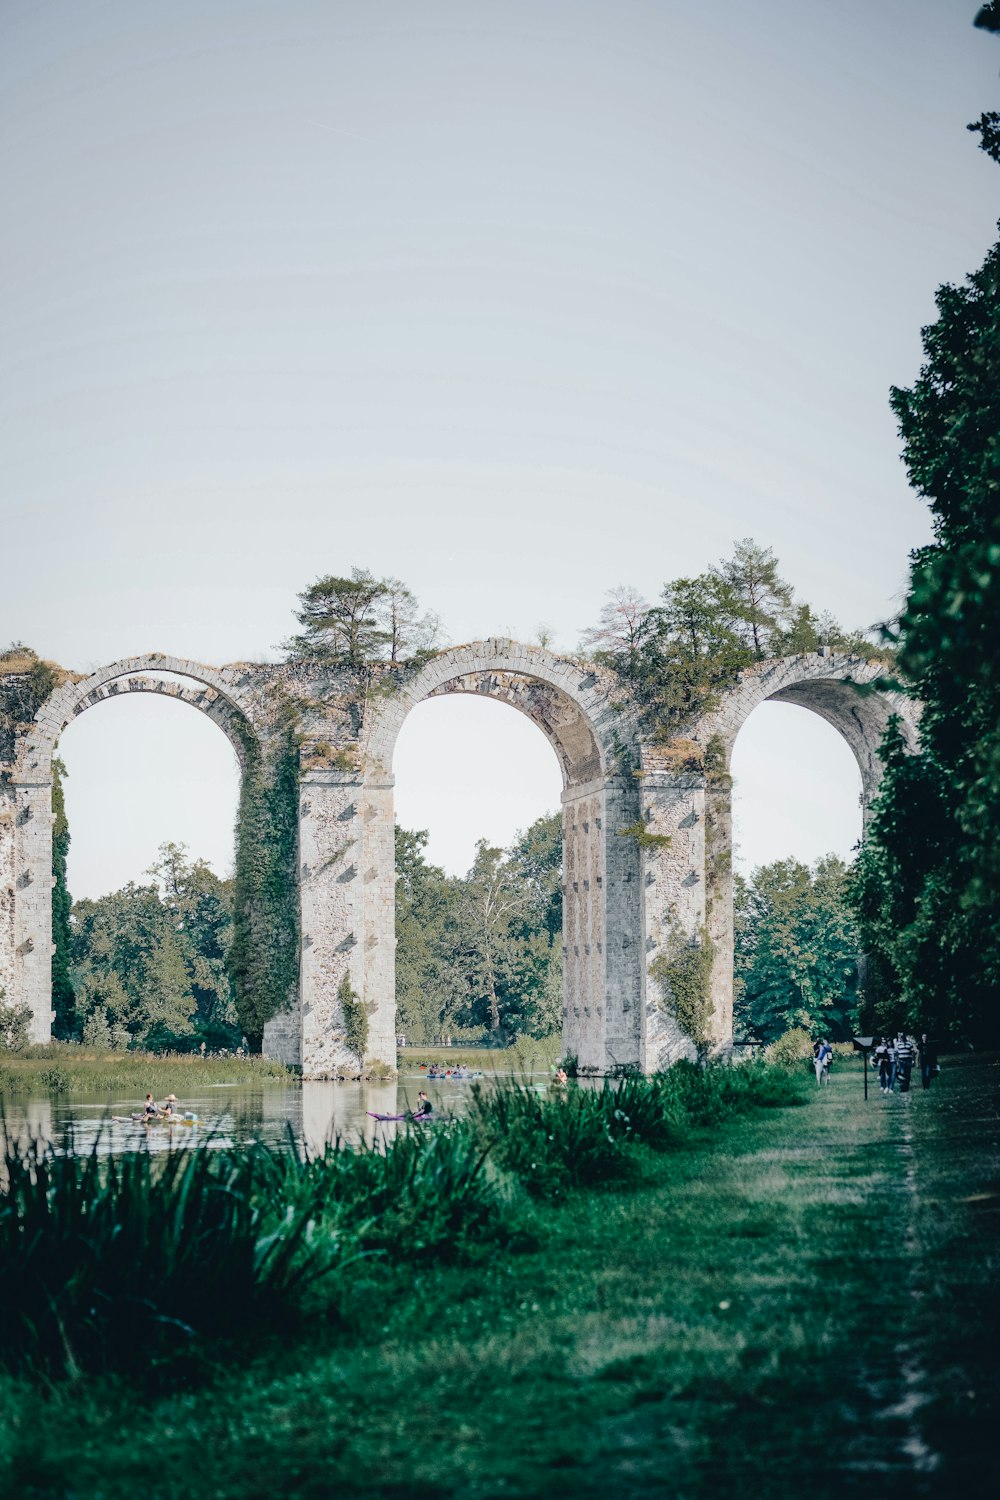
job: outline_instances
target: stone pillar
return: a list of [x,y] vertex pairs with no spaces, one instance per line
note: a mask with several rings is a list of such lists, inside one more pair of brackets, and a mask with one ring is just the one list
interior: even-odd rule
[[563,925],[564,961],[563,1050],[576,1056],[580,1066],[605,1071],[639,1062],[640,926],[637,897],[640,884],[636,844],[619,836],[629,799],[629,789],[616,779],[569,787],[563,794]]
[[604,960],[606,935],[604,890],[606,871],[604,856],[604,798],[600,782],[581,787],[570,787],[563,795],[563,1045],[566,1052],[575,1056],[581,1067],[604,1070],[606,1021]]
[[705,784],[703,776],[644,767],[640,793],[640,821],[634,837],[640,851],[643,970],[643,996],[641,1034],[641,1066],[647,1074],[665,1068],[681,1057],[695,1057],[696,1049],[664,1001],[661,987],[649,968],[660,954],[671,955],[684,945],[702,942],[706,924],[705,838]]
[[[34,780],[20,779],[12,783],[13,801],[13,982],[8,1000],[28,1004],[32,1010],[31,1041],[43,1044],[51,1039],[52,884],[52,825],[51,783],[46,768],[44,777],[40,767]],[[11,840],[6,841],[10,859]]]
[[299,837],[301,1060],[304,1077],[331,1072],[338,1066],[357,1064],[343,1045],[342,1017],[336,996],[345,973],[359,995],[363,986],[362,955],[363,915],[360,895],[362,871],[362,830],[361,783],[358,775],[326,767],[309,766],[301,771]]
[[733,1033],[734,967],[733,850],[731,780],[727,774],[708,779],[705,791],[705,849],[706,921],[708,936],[714,947],[712,978],[713,1015],[711,1029],[713,1050],[729,1054],[732,1048]]
[[397,1064],[395,982],[395,842],[393,792],[393,777],[381,775],[367,779],[364,786],[361,825],[361,853],[363,920],[362,978],[358,988],[368,1008],[369,1020],[368,1057],[394,1070]]
[[0,781],[0,994],[8,1005],[14,1000],[15,970],[15,902],[16,897],[15,836],[16,801],[13,789],[6,781]]
[[643,980],[642,920],[640,907],[641,877],[639,850],[634,840],[618,831],[636,820],[637,800],[634,781],[618,777],[606,779],[604,790],[604,846],[605,860],[607,1033],[605,1049],[608,1069],[617,1066],[641,1066],[641,1023]]

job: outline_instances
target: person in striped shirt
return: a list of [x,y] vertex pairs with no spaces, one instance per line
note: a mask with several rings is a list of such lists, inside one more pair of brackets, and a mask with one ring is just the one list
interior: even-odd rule
[[910,1088],[911,1074],[916,1055],[916,1050],[913,1042],[903,1030],[897,1037],[895,1043],[895,1069],[901,1093],[907,1093]]

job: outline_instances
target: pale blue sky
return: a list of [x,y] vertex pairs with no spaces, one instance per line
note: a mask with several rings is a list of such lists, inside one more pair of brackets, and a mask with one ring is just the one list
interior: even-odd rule
[[[6,0],[0,11],[0,441],[3,566],[0,632],[80,669],[151,648],[214,661],[267,657],[290,629],[295,593],[319,573],[359,564],[405,577],[458,641],[502,630],[528,638],[543,620],[570,649],[612,585],[630,581],[653,598],[666,578],[706,567],[746,533],[774,547],[802,596],[861,626],[893,610],[909,551],[928,536],[925,510],[906,488],[886,388],[913,379],[936,285],[978,265],[995,232],[998,175],[963,127],[996,102],[1000,47],[972,27],[968,0],[573,0],[367,0],[363,3],[223,0]],[[67,732],[75,889],[87,894],[141,870],[170,831],[224,865],[233,815],[226,745],[176,705],[130,705],[127,725],[102,707]],[[554,760],[536,732],[509,714],[471,725],[476,706],[448,701],[415,718],[400,751],[400,818],[435,827],[438,857],[460,866],[479,831],[498,838],[554,802]],[[844,847],[855,788],[832,733],[804,712],[767,710],[740,741],[743,857],[774,857],[755,807],[780,794],[796,853],[830,848],[823,810]],[[440,764],[466,724],[479,751],[498,746],[503,795],[472,789],[466,802]],[[135,745],[137,797],[107,772],[109,742],[129,733]]]

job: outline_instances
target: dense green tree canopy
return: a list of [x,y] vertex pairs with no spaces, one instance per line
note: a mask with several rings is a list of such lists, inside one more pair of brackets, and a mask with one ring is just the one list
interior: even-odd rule
[[791,858],[758,868],[747,881],[736,875],[734,895],[735,945],[735,1031],[746,1039],[771,1042],[795,1026],[839,1041],[852,1034],[857,1012],[859,941],[855,922],[847,900],[848,868],[832,854],[818,861],[811,869]]
[[81,1039],[96,1045],[195,1048],[203,1039],[209,1047],[234,1047],[241,1040],[226,961],[232,926],[232,882],[220,880],[202,860],[189,860],[182,845],[162,845],[149,885],[130,884],[99,899],[77,901],[72,908],[73,981]]
[[913,554],[909,593],[899,624],[899,663],[912,691],[924,704],[919,754],[909,755],[898,731],[888,737],[884,750],[885,774],[857,871],[855,899],[865,944],[873,955],[870,998],[883,1014],[897,1004],[910,1024],[986,1040],[997,1035],[1000,964],[1000,660],[1000,243],[962,286],[945,285],[937,292],[938,321],[923,330],[924,364],[912,387],[891,392],[912,486],[928,501],[934,522],[934,542]]
[[444,1033],[491,1031],[495,1036],[549,1035],[561,1025],[562,963],[561,818],[556,814],[538,820],[505,851],[480,840],[472,867],[464,878],[449,877],[422,859],[427,835],[397,829],[397,997],[400,1030],[417,1040],[429,1040]]

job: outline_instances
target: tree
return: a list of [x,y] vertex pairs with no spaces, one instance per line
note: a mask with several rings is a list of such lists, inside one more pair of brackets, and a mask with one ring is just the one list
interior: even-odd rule
[[415,658],[431,651],[435,648],[441,632],[440,619],[436,614],[430,612],[420,615],[416,595],[399,579],[390,577],[382,581],[385,592],[378,602],[377,617],[386,638],[385,649],[388,660],[394,663]]
[[734,891],[734,923],[735,1017],[737,1029],[750,1038],[770,1043],[795,1026],[839,1040],[850,1036],[857,1012],[859,936],[847,896],[849,873],[843,862],[829,854],[810,869],[791,858],[758,868],[748,881],[736,876]]
[[[935,540],[912,555],[909,594],[898,625],[899,668],[923,706],[919,751],[912,756],[896,729],[883,748],[884,774],[858,867],[854,891],[865,946],[873,955],[872,1003],[882,1003],[894,992],[909,1024],[991,1043],[1000,1032],[997,998],[1000,981],[1000,678],[997,661],[1000,615],[1000,243],[962,286],[944,285],[937,294],[938,321],[923,330],[924,363],[913,386],[890,393],[911,485],[930,503]],[[985,7],[977,21],[993,29],[997,7]],[[994,137],[982,129],[981,146],[994,157]]]
[[609,591],[597,625],[586,630],[581,638],[580,651],[586,655],[596,654],[634,662],[645,633],[645,623],[651,607],[638,591],[629,586],[620,585]]
[[429,1042],[447,1029],[446,1009],[451,990],[447,969],[444,928],[458,883],[445,875],[444,871],[423,858],[428,836],[427,831],[413,832],[395,826],[396,877],[396,990],[398,1029],[413,1040]]
[[353,567],[349,577],[322,576],[300,594],[296,617],[303,632],[284,643],[291,659],[315,661],[360,670],[375,660],[406,661],[434,649],[441,628],[437,615],[420,613],[415,594],[397,578],[376,579],[370,570]]
[[238,1046],[241,1035],[227,960],[233,929],[233,880],[219,878],[203,859],[189,860],[185,846],[168,842],[160,847],[158,858],[148,872],[159,884],[162,901],[170,915],[179,940],[194,1006],[192,1018],[197,1039],[213,1048]]
[[303,658],[356,668],[363,668],[367,661],[383,654],[388,638],[379,616],[378,607],[385,599],[388,587],[367,570],[353,567],[349,578],[327,575],[319,578],[299,595],[300,608],[295,613],[303,632],[285,644],[293,660]]
[[741,672],[761,658],[812,651],[822,644],[868,657],[888,654],[860,633],[845,633],[830,616],[815,616],[808,604],[794,601],[792,587],[780,578],[774,553],[748,538],[734,544],[733,556],[699,576],[678,578],[664,585],[659,602],[651,607],[632,589],[613,590],[597,625],[583,635],[583,647],[622,678],[641,710],[648,729],[668,742],[699,714],[714,707],[721,693],[735,684]]
[[86,1037],[89,1016],[99,1009],[109,1026],[122,1028],[131,1043],[142,1046],[165,1034],[173,1037],[192,1032],[193,995],[169,911],[161,902],[156,885],[140,886],[130,882],[125,888],[96,900],[77,901],[73,906],[74,979],[78,1013]]
[[75,902],[70,916],[73,950],[72,980],[76,995],[77,1027],[83,1039],[93,1045],[193,1049],[203,1041],[212,1047],[236,1047],[240,1038],[232,988],[224,959],[232,924],[232,881],[221,881],[202,860],[189,861],[183,845],[164,844],[151,871],[156,883],[143,886],[133,884],[95,900]]
[[751,537],[735,543],[732,557],[711,572],[718,585],[720,602],[733,630],[741,636],[756,658],[761,659],[775,655],[783,634],[794,618],[792,587],[778,576],[778,560],[772,550],[761,547]]

